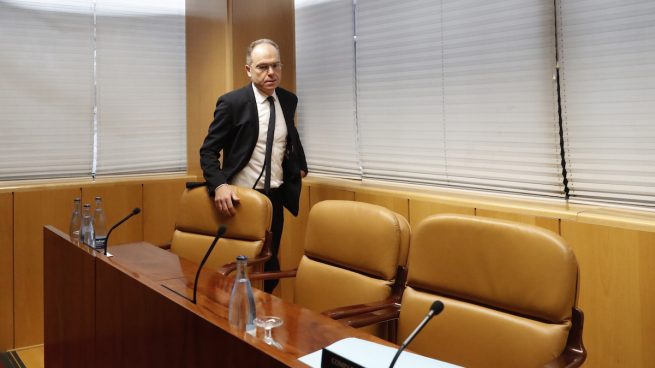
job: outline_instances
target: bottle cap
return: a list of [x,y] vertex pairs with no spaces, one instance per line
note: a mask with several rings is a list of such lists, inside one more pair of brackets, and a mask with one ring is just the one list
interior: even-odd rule
[[240,255],[236,257],[236,260],[239,261],[247,261],[247,257],[244,255]]

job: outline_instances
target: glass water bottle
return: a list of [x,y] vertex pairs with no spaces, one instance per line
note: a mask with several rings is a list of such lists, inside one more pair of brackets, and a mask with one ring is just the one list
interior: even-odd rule
[[69,233],[70,239],[74,244],[79,244],[80,240],[80,231],[82,223],[82,216],[81,199],[78,197],[73,200],[73,209],[70,221],[69,229]]
[[102,199],[98,195],[95,199],[95,208],[93,218],[94,240],[94,247],[97,249],[103,249],[106,245],[107,231],[105,214],[102,205]]
[[244,331],[253,335],[256,335],[256,327],[254,321],[256,315],[254,298],[252,288],[249,280],[247,276],[247,256],[240,255],[236,259],[237,266],[236,275],[229,302],[229,321],[231,325],[237,327],[240,331]]
[[94,248],[94,235],[93,220],[91,214],[90,204],[86,203],[88,204],[84,204],[82,214],[82,223],[80,233],[81,238],[80,239],[82,243]]

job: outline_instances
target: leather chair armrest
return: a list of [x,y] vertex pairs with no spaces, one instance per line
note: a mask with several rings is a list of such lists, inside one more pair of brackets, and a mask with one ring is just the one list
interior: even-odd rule
[[396,306],[398,301],[396,298],[391,298],[379,302],[369,303],[340,307],[328,310],[321,313],[333,319],[341,319],[372,312],[391,307]]
[[[263,254],[248,260],[248,266],[262,265],[268,261],[271,257],[271,253],[270,252]],[[236,262],[231,262],[219,268],[217,272],[225,276],[236,270]],[[249,277],[252,281],[252,278],[249,274]]]
[[294,270],[283,271],[273,272],[258,272],[252,273],[248,276],[251,281],[260,280],[267,280],[285,278],[295,277],[298,270],[294,269]]
[[572,324],[571,331],[567,340],[566,346],[562,354],[545,365],[544,368],[572,368],[581,366],[586,359],[587,353],[582,341],[582,329],[584,321],[584,315],[581,309],[574,307],[572,313]]
[[400,310],[400,306],[394,305],[384,309],[376,310],[371,312],[350,317],[346,318],[339,319],[338,321],[348,326],[356,328],[377,324],[379,323],[393,321],[399,319]]

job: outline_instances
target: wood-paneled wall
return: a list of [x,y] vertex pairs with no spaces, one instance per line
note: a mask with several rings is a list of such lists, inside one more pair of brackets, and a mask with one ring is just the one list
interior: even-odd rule
[[23,347],[43,343],[43,225],[50,224],[67,232],[74,197],[81,197],[81,188],[71,188],[49,189],[19,192],[14,193],[14,289],[14,311],[15,343],[16,347]]
[[[416,191],[399,186],[394,190],[349,181],[310,177],[304,181],[303,200],[309,199],[309,207],[303,207],[298,220],[288,232],[305,227],[299,222],[306,221],[307,213],[316,202],[329,199],[354,200],[381,205],[406,216],[413,228],[425,217],[440,213],[459,213],[504,219],[543,227],[561,235],[572,247],[578,260],[580,269],[580,282],[578,303],[585,315],[583,338],[589,354],[584,367],[655,367],[655,266],[655,214],[569,205],[563,203],[543,202],[486,195]],[[281,247],[281,257],[288,261],[282,264],[285,269],[296,267],[293,262],[300,259],[302,242],[284,235]],[[293,299],[293,285],[283,284],[282,296]]]
[[590,352],[588,363],[592,367],[655,367],[655,253],[655,232],[643,231],[571,221],[562,221],[562,235],[573,248],[580,266],[580,285],[579,304],[585,312],[584,341]]
[[192,175],[202,176],[199,159],[199,149],[207,132],[208,125],[211,121],[218,96],[231,89],[232,81],[231,74],[227,69],[231,70],[231,44],[229,37],[228,0],[186,0],[186,52],[187,74],[187,172]]
[[249,45],[252,41],[263,38],[267,38],[276,42],[280,48],[280,57],[283,64],[281,87],[292,91],[296,89],[295,72],[295,12],[293,0],[232,0],[232,62],[234,82],[233,88],[242,87],[250,82],[244,69],[246,52]]
[[[284,270],[293,269],[297,267],[302,257],[304,244],[305,232],[310,205],[309,194],[309,187],[303,187],[300,198],[299,215],[295,217],[285,210],[284,229],[281,241],[281,249],[279,253],[280,267]],[[293,301],[293,290],[295,286],[295,282],[293,278],[282,279],[277,291],[278,295],[288,301]]]
[[143,239],[151,244],[160,245],[170,244],[172,237],[172,233],[171,229],[175,229],[175,220],[178,208],[178,201],[185,189],[186,178],[166,181],[164,185],[157,183],[143,183],[143,210],[142,214],[143,224]]

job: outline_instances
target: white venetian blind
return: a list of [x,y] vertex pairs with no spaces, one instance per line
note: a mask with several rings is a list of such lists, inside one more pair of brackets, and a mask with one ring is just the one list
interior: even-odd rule
[[354,62],[354,17],[352,0],[295,0],[296,35],[296,69],[297,91],[299,96],[298,125],[310,172],[327,173],[344,177],[361,177],[361,172],[357,147],[357,135],[355,101]]
[[0,180],[13,179],[79,176],[90,173],[92,156],[93,77],[92,2],[86,0],[38,1],[0,0],[0,158]]
[[441,3],[433,0],[411,1],[374,1],[358,0],[357,5],[357,69],[358,121],[360,130],[361,156],[365,177],[427,183],[447,183],[447,178],[444,127],[444,98],[442,48]]
[[97,0],[97,89],[98,125],[97,174],[108,174],[140,172],[184,171],[186,166],[186,98],[185,43],[185,0],[154,0],[142,1],[120,0]]
[[558,1],[561,73],[562,109],[564,124],[568,178],[572,197],[583,200],[598,200],[628,204],[655,205],[655,103],[655,1],[586,0],[588,1]]
[[555,87],[553,76],[555,63],[554,4],[540,0],[506,0],[490,2],[481,0],[433,1],[428,0],[398,1],[357,0],[357,65],[358,105],[362,163],[365,177],[559,196],[563,194],[562,186]]

